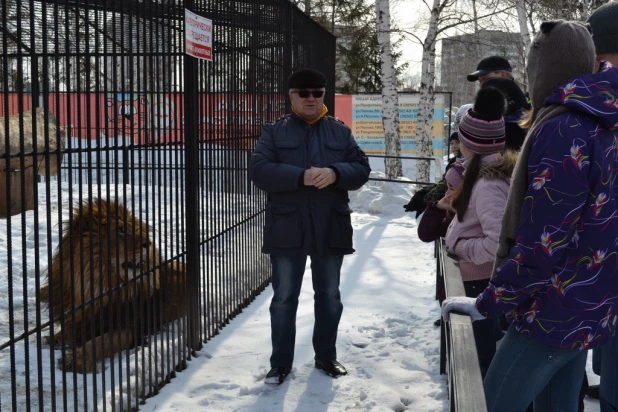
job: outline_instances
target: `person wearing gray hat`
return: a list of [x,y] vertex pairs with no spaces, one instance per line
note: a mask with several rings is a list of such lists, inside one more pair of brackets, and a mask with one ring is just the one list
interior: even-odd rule
[[353,231],[347,191],[360,189],[367,181],[371,170],[365,153],[360,149],[349,128],[341,122],[327,114],[328,110],[323,102],[327,83],[324,74],[312,69],[300,69],[289,75],[288,84],[291,113],[265,127],[250,160],[250,176],[255,185],[267,193],[267,198],[262,253],[269,254],[272,267],[272,285],[274,293],[270,307],[272,351],[270,369],[265,378],[265,384],[282,384],[293,367],[298,300],[308,256],[311,261],[311,273],[315,296],[315,322],[312,342],[315,354],[315,367],[333,378],[348,374],[345,367],[337,361],[336,341],[339,323],[343,309],[339,288],[341,270],[344,256],[353,253]]
[[[609,344],[593,350],[592,354],[593,362],[593,371],[601,377],[599,386],[591,385],[587,391],[588,395],[599,399],[601,412],[618,412],[618,338],[614,337]],[[604,5],[595,10],[588,19],[588,23],[591,27],[596,51],[597,69],[604,60],[618,67],[618,2],[612,2]]]

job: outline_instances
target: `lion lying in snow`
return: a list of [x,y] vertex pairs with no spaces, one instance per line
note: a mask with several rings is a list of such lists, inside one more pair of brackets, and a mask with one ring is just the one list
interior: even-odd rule
[[185,313],[186,272],[183,264],[179,262],[161,263],[159,252],[150,239],[148,226],[135,217],[120,203],[96,199],[74,209],[72,221],[65,222],[64,234],[59,248],[53,258],[48,276],[48,285],[42,287],[40,292],[41,300],[49,305],[51,319],[59,323],[59,330],[50,340],[50,344],[76,345],[76,351],[65,355],[59,364],[62,369],[81,373],[95,372],[97,362],[116,353],[135,346],[165,323],[180,317]]

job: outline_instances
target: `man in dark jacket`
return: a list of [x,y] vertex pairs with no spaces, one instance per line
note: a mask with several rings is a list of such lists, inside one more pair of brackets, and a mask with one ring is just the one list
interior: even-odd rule
[[262,253],[270,254],[273,272],[272,282],[274,294],[270,307],[273,352],[270,359],[271,369],[265,379],[266,383],[282,384],[292,368],[294,354],[296,313],[307,256],[311,258],[312,277],[315,294],[315,322],[313,336],[316,368],[324,370],[329,376],[336,377],[347,374],[346,370],[336,359],[336,344],[337,330],[343,307],[340,299],[339,284],[343,255],[354,253],[348,190],[357,190],[367,182],[370,171],[368,159],[356,143],[349,128],[327,114],[327,107],[323,104],[326,80],[322,73],[309,69],[300,69],[292,74],[288,80],[289,95],[293,112],[265,128],[252,156],[250,164],[251,177],[256,186],[268,193]]

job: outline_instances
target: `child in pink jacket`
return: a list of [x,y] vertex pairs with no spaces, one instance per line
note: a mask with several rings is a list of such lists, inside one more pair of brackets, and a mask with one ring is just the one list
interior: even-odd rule
[[[462,187],[453,200],[452,207],[457,212],[446,233],[446,244],[448,252],[457,255],[467,297],[476,297],[488,286],[497,250],[500,229],[509,189],[510,179],[516,160],[516,154],[508,151],[503,155],[505,144],[505,125],[502,115],[505,108],[505,96],[495,88],[482,88],[478,93],[474,107],[464,114],[460,122],[459,131],[461,150],[465,158],[464,165],[465,169]],[[502,336],[497,318],[490,318],[473,323],[473,327],[481,371],[484,376],[496,351],[496,341]]]

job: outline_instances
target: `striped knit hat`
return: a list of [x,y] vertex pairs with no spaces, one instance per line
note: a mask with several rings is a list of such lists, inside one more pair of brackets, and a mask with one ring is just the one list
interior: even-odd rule
[[505,126],[503,115],[506,105],[505,97],[498,89],[491,87],[487,87],[479,89],[473,108],[469,110],[463,115],[459,125],[459,135],[460,141],[467,149],[476,154],[485,155],[496,153],[504,150],[505,144]]

